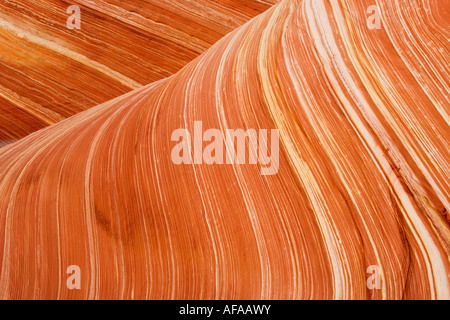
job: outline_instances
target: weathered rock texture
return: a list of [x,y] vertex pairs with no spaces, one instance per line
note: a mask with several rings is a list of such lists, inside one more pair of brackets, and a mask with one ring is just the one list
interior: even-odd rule
[[[366,8],[373,3],[367,0],[284,0],[253,20],[232,32],[172,77],[154,83],[67,119],[0,150],[0,296],[4,298],[55,298],[249,299],[449,299],[449,160],[449,2],[425,0],[377,1],[383,18],[382,29],[368,29]],[[278,174],[262,177],[259,165],[173,165],[171,133],[181,127],[193,132],[194,121],[202,121],[204,128],[278,129],[280,133],[280,161]],[[81,290],[67,290],[67,266],[78,265],[82,270]],[[367,267],[376,265],[381,269],[381,289],[367,289]]]
[[[0,147],[56,122],[147,84],[173,74],[225,35],[253,17],[269,8],[276,0],[259,1],[255,0],[204,0],[140,0],[136,1],[98,0],[63,1],[59,0],[0,0]],[[81,9],[81,29],[68,30],[66,22],[71,15],[67,13],[67,8],[75,3]]]

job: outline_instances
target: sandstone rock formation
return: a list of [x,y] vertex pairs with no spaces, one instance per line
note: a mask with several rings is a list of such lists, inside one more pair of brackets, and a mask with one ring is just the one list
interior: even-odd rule
[[[141,0],[137,1],[101,0],[83,0],[70,2],[59,0],[23,0],[5,1],[1,0],[0,8],[0,147],[56,122],[142,86],[171,75],[180,69],[222,37],[251,18],[269,8],[276,0],[259,1],[255,0],[210,0],[206,1],[194,0]],[[81,29],[68,29],[67,21],[71,14],[66,11],[71,3],[80,6]]]
[[[284,0],[232,32],[176,74],[133,91],[42,130],[0,150],[0,296],[4,298],[35,299],[431,299],[450,299],[449,220],[449,54],[450,7],[445,2],[428,0],[397,1],[377,0],[383,23],[381,29],[367,28],[367,10],[372,0]],[[204,128],[278,129],[280,134],[279,173],[262,177],[259,165],[175,165],[171,159],[171,133],[180,127],[193,131],[194,121],[202,121]],[[81,290],[68,290],[66,268],[76,264],[81,270]],[[373,265],[380,269],[381,289],[369,289],[367,269]]]

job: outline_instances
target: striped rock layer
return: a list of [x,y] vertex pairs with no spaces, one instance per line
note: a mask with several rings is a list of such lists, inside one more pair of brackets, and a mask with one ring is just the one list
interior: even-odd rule
[[[381,29],[369,29],[366,22],[370,0],[284,0],[228,35],[173,76],[141,88],[37,132],[0,150],[0,297],[26,299],[446,299],[450,299],[449,140],[449,41],[450,3],[436,0],[377,1],[383,22]],[[172,132],[181,127],[193,132],[194,121],[202,121],[204,129],[279,129],[280,139],[279,173],[262,177],[259,165],[176,165],[171,161]],[[79,265],[81,272],[81,290],[69,290],[66,285],[69,265]],[[371,266],[379,269],[380,289],[370,289],[367,283]]]
[[[131,1],[109,0],[84,0],[74,1],[50,0],[0,0],[0,147],[13,142],[33,132],[137,88],[175,73],[225,35],[253,17],[269,8],[276,0],[259,1],[255,0],[207,0],[135,0]],[[67,21],[74,11],[66,11],[70,5],[78,5],[80,9],[81,29],[68,29]]]

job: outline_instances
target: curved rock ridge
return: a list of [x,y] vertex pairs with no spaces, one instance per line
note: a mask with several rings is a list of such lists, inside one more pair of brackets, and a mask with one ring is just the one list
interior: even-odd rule
[[[0,138],[0,147],[15,141],[42,128],[130,91],[175,73],[225,35],[274,4],[276,0],[261,1],[257,0],[210,0],[206,1],[192,0],[140,0],[136,1],[102,0],[83,0],[70,2],[59,0],[21,0],[5,1],[1,0],[0,5]],[[80,7],[80,29],[72,29],[75,10],[67,10],[71,4]]]
[[[367,8],[374,3],[367,0],[284,0],[228,35],[173,76],[144,87],[46,128],[0,150],[0,297],[20,299],[449,299],[449,155],[449,6],[440,1],[422,0],[403,1],[377,0],[383,23],[380,29],[367,27]],[[204,130],[214,128],[225,134],[227,129],[277,129],[279,133],[279,171],[272,175],[260,175],[260,164],[175,164],[171,158],[173,132],[181,128],[193,133],[196,121],[201,121]],[[67,288],[67,267],[77,265],[81,273],[80,290]]]

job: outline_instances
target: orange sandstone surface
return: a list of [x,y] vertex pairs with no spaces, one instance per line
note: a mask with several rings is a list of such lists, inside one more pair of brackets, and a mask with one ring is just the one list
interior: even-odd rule
[[[136,0],[130,1],[108,0],[82,0],[76,1],[48,0],[0,0],[0,147],[13,142],[33,132],[137,88],[175,73],[225,35],[274,4],[275,0],[260,1],[256,0],[210,0],[206,1],[196,0]],[[80,9],[81,28],[69,30],[66,23],[71,14],[67,9],[70,5],[78,5]]]
[[[450,2],[437,0],[377,1],[382,18],[381,29],[367,28],[367,10],[373,0],[283,0],[252,20],[233,31],[177,73],[71,117],[0,149],[0,297],[7,299],[450,299],[449,142]],[[265,176],[260,174],[260,165],[173,164],[171,134],[179,127],[194,131],[194,121],[202,121],[203,129],[279,129],[279,172]],[[66,287],[67,266],[78,265],[81,271],[81,289],[72,291]],[[369,266],[379,267],[380,289],[370,289],[367,284]]]

